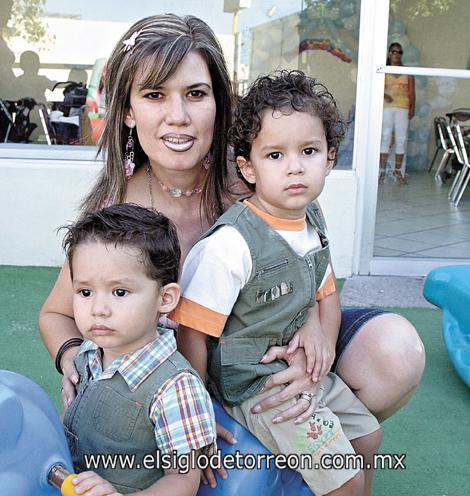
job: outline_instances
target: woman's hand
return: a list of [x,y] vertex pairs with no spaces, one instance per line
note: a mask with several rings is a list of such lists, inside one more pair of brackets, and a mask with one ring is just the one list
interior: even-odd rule
[[[217,437],[225,441],[230,444],[236,444],[237,442],[236,438],[226,429],[218,423],[216,423],[216,427]],[[201,481],[205,484],[209,484],[211,488],[215,488],[217,485],[216,481],[215,476],[212,469],[209,467],[201,472]],[[218,469],[218,471],[220,477],[225,480],[228,475],[225,469],[222,467]],[[209,452],[209,455],[212,455],[214,448],[212,447]]]
[[67,409],[72,403],[76,396],[76,386],[79,380],[79,376],[75,365],[74,360],[80,346],[69,348],[62,356],[60,365],[63,373],[62,384],[62,398],[64,409]]
[[[259,413],[270,409],[298,396],[304,392],[310,392],[314,394],[318,385],[311,380],[311,375],[306,372],[306,358],[304,350],[300,348],[293,354],[289,355],[287,352],[287,346],[271,346],[261,361],[261,363],[269,363],[278,359],[286,361],[290,367],[284,370],[271,375],[264,384],[263,390],[269,389],[275,386],[289,384],[279,392],[264,399],[255,405],[251,410],[253,414]],[[299,399],[296,404],[275,417],[272,422],[279,423],[284,422],[291,419],[295,419],[294,422],[299,423],[306,421],[314,411],[316,407],[316,402]]]

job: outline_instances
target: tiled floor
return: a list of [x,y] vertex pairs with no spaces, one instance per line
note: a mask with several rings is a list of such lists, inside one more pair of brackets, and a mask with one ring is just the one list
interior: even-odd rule
[[375,236],[374,255],[382,257],[445,258],[459,258],[470,259],[470,184],[456,208],[448,200],[448,194],[453,179],[449,179],[444,185],[435,182],[433,173],[424,172],[411,172],[407,179],[407,185],[399,185],[388,177],[384,185],[379,185]]

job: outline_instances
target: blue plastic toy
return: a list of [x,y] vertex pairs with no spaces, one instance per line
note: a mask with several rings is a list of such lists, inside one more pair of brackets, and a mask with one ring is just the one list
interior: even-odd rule
[[[228,471],[228,480],[222,480],[216,473],[217,481],[217,487],[213,489],[208,486],[201,485],[197,496],[237,496],[243,494],[257,496],[314,496],[298,472],[287,468],[281,470],[271,465],[267,470],[265,463],[262,470],[241,469]],[[214,409],[217,422],[234,434],[238,442],[233,446],[221,440],[217,442],[223,456],[229,454],[233,456],[237,450],[242,454],[271,454],[268,450],[246,429],[227,414],[223,408],[217,401],[213,400]]]
[[470,265],[441,267],[433,270],[427,275],[423,292],[426,299],[443,310],[443,332],[444,342],[453,365],[459,375],[468,387],[470,387]]
[[[21,375],[8,371],[0,371],[0,496],[54,496],[75,494],[68,478],[62,486],[62,482],[73,469],[71,458],[58,414],[47,395],[37,384]],[[232,496],[243,494],[261,496],[314,496],[308,487],[304,482],[300,474],[290,469],[277,469],[272,462],[268,470],[265,463],[262,470],[237,469],[229,471],[228,480],[221,480],[216,473],[218,485],[215,489],[201,485],[197,496]],[[253,455],[270,453],[252,434],[230,417],[215,400],[214,405],[217,421],[234,434],[238,441],[237,445],[229,445],[222,441],[218,442],[222,457],[228,454],[235,456],[236,451],[250,455],[250,463],[253,459]],[[62,493],[50,485],[51,474],[56,470],[61,471],[57,475],[58,482],[56,487],[62,487]]]
[[48,483],[48,477],[54,467],[61,466],[70,472],[73,468],[67,444],[57,412],[46,394],[37,384],[23,376],[9,371],[0,370],[0,496],[60,496],[60,492]]

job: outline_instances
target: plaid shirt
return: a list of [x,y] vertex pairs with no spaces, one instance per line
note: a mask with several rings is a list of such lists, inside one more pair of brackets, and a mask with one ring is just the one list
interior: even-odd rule
[[[194,449],[199,449],[215,443],[216,437],[216,430],[213,410],[210,398],[202,382],[194,374],[184,371],[168,379],[155,394],[151,404],[149,416],[155,427],[154,430],[157,447],[164,455],[175,451],[181,454]],[[90,372],[94,380],[103,380],[110,379],[116,372],[120,373],[131,391],[135,391],[144,380],[162,363],[176,351],[176,342],[172,330],[158,330],[156,339],[133,353],[116,358],[107,369],[103,371],[100,353],[96,344],[91,341],[84,341],[78,353],[87,355]]]

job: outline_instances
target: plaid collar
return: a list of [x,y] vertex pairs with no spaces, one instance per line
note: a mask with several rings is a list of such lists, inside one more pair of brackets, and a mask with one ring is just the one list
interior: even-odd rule
[[156,339],[132,353],[121,356],[113,361],[107,369],[103,371],[102,368],[101,351],[94,342],[87,340],[80,347],[78,354],[86,354],[90,370],[93,380],[103,380],[112,378],[116,372],[119,372],[132,392],[136,390],[143,381],[159,366],[170,356],[176,351],[176,341],[172,329],[157,328]]

